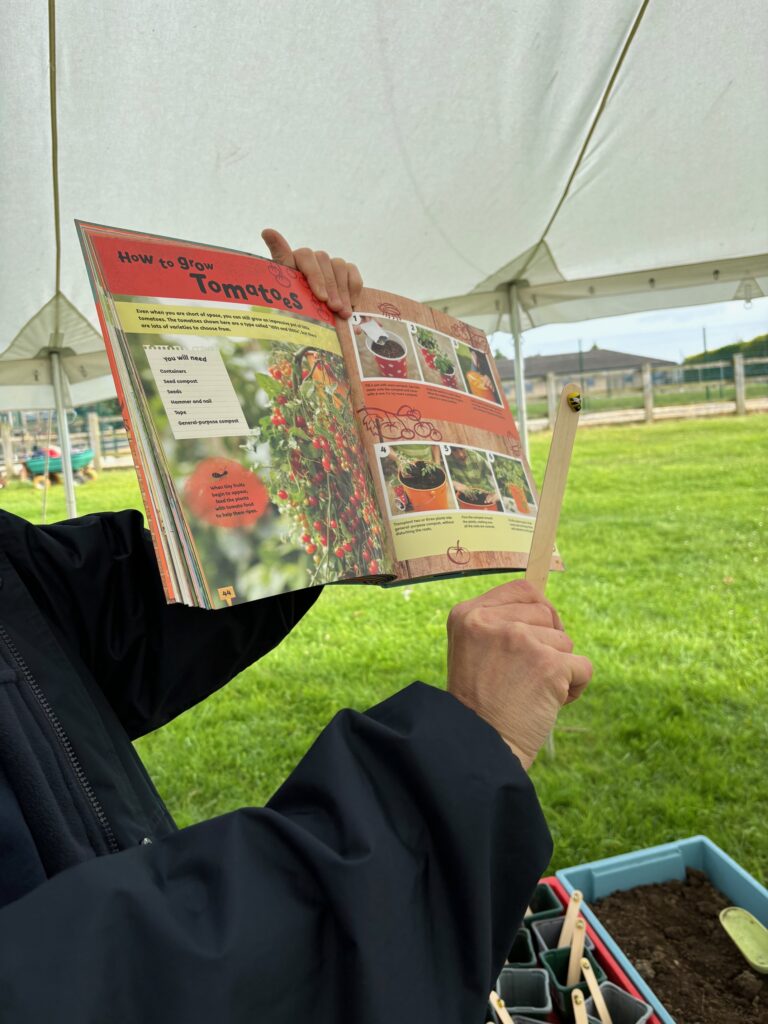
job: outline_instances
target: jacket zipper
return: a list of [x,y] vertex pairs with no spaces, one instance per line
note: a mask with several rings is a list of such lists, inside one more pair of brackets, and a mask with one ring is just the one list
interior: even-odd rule
[[68,759],[78,783],[89,803],[103,833],[110,851],[114,853],[119,851],[119,846],[109,821],[87,777],[67,735],[59,719],[13,641],[9,636],[4,627],[0,624],[0,635],[12,657],[20,669],[26,681],[60,743]]

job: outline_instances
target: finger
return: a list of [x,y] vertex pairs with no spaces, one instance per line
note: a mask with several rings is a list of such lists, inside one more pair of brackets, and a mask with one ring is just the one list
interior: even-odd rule
[[515,622],[533,626],[552,628],[552,615],[550,609],[542,603],[534,604],[517,604],[501,606],[482,606],[489,610],[485,614],[496,617],[506,623]]
[[569,636],[564,632],[551,626],[531,625],[526,628],[533,637],[541,643],[563,653],[570,655],[573,650],[573,642]]
[[579,699],[587,688],[588,683],[581,684],[572,684],[569,688],[569,694],[565,703],[568,704],[572,703]]
[[293,252],[290,245],[284,237],[280,233],[273,229],[266,229],[262,232],[261,237],[269,249],[272,260],[284,266],[294,269],[297,267]]
[[331,263],[339,295],[340,304],[339,315],[343,318],[349,318],[352,313],[352,305],[350,296],[348,274],[348,266],[345,260],[338,258],[333,258]]
[[530,604],[537,603],[541,604],[549,609],[552,623],[555,628],[563,629],[563,625],[558,614],[552,605],[538,590],[525,580],[518,579],[493,588],[474,600],[483,606],[494,606],[516,604]]
[[316,298],[322,301],[327,301],[328,293],[325,277],[314,252],[307,248],[297,250],[294,254],[297,268],[306,278],[310,288]]
[[318,264],[323,274],[327,292],[327,304],[333,311],[339,313],[341,305],[338,288],[331,261],[327,253],[319,250],[315,254]]
[[590,659],[582,655],[570,654],[563,654],[566,661],[566,669],[570,673],[569,688],[569,693],[576,693],[577,697],[587,687],[592,677],[593,671],[593,667]]
[[348,272],[350,299],[352,308],[355,309],[360,299],[363,287],[363,281],[359,270],[355,264],[348,264]]

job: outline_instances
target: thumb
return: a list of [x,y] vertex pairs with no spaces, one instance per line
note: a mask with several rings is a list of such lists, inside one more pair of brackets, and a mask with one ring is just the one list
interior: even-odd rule
[[287,241],[280,233],[273,229],[264,229],[261,236],[268,247],[270,252],[271,258],[276,262],[284,266],[291,268],[296,269],[296,264],[291,247]]

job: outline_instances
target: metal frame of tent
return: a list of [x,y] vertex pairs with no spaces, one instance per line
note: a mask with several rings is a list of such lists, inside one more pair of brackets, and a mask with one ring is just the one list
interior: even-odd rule
[[[527,315],[532,327],[555,321],[571,322],[646,310],[701,304],[735,298],[752,298],[764,295],[755,278],[768,276],[768,254],[639,271],[599,277],[567,280],[560,272],[549,254],[547,237],[568,196],[651,0],[643,0],[609,76],[569,175],[537,243],[511,263],[519,265],[511,277],[506,277],[503,268],[465,295],[431,301],[436,307],[454,316],[472,320],[490,315],[496,317],[495,330],[499,330],[506,314],[514,342],[515,388],[518,427],[524,450],[528,456],[528,436],[524,373],[522,313]],[[525,276],[542,256],[550,276],[531,285]],[[560,315],[553,317],[532,315],[556,304]],[[579,304],[586,302],[592,310],[591,314],[579,315]],[[737,282],[734,295],[724,291],[729,282]]]
[[[464,295],[432,301],[436,307],[457,317],[483,323],[488,329],[500,330],[506,317],[514,340],[515,394],[521,439],[527,451],[527,418],[526,413],[522,317],[526,318],[531,327],[557,322],[572,322],[653,309],[664,309],[730,300],[749,301],[764,294],[756,279],[768,277],[768,253],[753,256],[706,262],[677,267],[657,268],[609,276],[571,280],[561,279],[534,285],[518,279],[499,284],[492,290],[479,288]],[[592,315],[583,315],[586,306]]]

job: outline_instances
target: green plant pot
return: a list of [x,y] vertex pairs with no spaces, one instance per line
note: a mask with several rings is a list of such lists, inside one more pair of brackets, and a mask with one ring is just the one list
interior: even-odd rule
[[523,969],[536,967],[537,960],[530,933],[526,928],[520,928],[517,933],[508,954],[505,966]]
[[[564,914],[560,916],[531,922],[531,932],[539,953],[558,948],[559,937],[565,918]],[[585,934],[585,948],[590,952],[594,952],[594,942],[589,936]]]
[[[560,949],[550,950],[540,954],[540,960],[549,977],[554,1003],[565,1020],[572,1021],[573,1017],[571,994],[574,989],[580,989],[586,998],[590,997],[587,982],[583,981],[575,985],[567,985],[566,981],[570,954],[570,947],[564,947]],[[605,973],[589,951],[585,949],[584,956],[589,960],[596,979],[599,985],[606,980]]]
[[532,922],[563,915],[563,907],[553,890],[547,884],[539,883],[529,904],[532,913],[524,917],[524,923],[528,928]]

